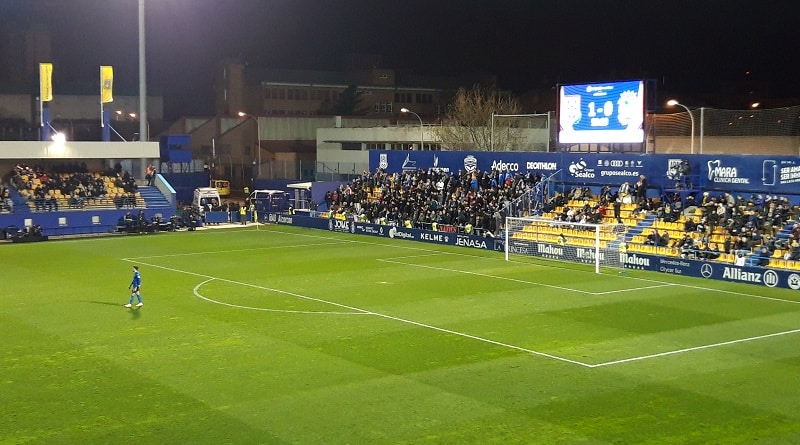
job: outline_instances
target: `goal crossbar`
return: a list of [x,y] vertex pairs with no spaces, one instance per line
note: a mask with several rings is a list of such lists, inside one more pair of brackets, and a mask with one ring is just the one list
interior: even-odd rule
[[615,224],[596,224],[558,221],[534,217],[507,217],[505,227],[505,260],[510,261],[512,255],[529,256],[594,265],[596,273],[600,273],[601,267],[622,268],[624,259],[625,247],[623,228]]

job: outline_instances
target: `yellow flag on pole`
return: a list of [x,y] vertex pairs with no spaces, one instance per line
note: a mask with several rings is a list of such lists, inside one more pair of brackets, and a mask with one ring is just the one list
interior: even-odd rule
[[52,63],[40,63],[40,97],[42,102],[51,101],[53,100],[52,82],[52,75],[53,67]]
[[113,102],[113,96],[112,92],[113,86],[113,66],[100,66],[101,95],[101,103],[106,103]]

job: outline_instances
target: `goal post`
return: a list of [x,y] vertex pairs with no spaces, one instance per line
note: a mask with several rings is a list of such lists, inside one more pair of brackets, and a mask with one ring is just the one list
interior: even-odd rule
[[533,217],[507,217],[505,221],[505,259],[510,262],[515,256],[534,257],[594,265],[595,273],[600,273],[602,267],[622,270],[624,266],[626,251],[626,245],[624,239],[624,226],[616,224],[597,224],[566,222]]

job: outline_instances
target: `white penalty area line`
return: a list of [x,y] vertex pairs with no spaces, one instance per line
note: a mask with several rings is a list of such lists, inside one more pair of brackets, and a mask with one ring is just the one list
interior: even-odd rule
[[513,282],[540,286],[552,288],[571,292],[584,293],[582,294],[592,295],[592,293],[587,291],[540,283],[526,280],[504,277],[482,273],[449,268],[440,267],[427,265],[423,265],[388,259],[377,258],[377,261],[382,262],[408,266],[413,267],[442,271],[469,275],[495,279]]
[[[578,361],[534,350],[465,333],[406,319],[342,304],[299,294],[292,292],[226,279],[149,263],[140,262],[140,264],[173,272],[186,274],[207,279],[195,287],[195,295],[204,300],[218,304],[244,309],[268,310],[235,305],[216,301],[198,295],[198,289],[203,285],[213,280],[221,281],[273,292],[330,305],[345,309],[352,312],[317,312],[317,314],[356,315],[371,315],[415,326],[462,337],[535,355],[586,367],[591,367],[591,365]],[[133,262],[133,259],[123,258],[122,261]]]
[[[448,329],[358,308],[282,290],[255,285],[148,263],[141,263],[153,267],[175,272],[206,278],[208,279],[200,284],[195,289],[212,280],[217,280],[260,289],[336,306],[353,312],[339,312],[343,315],[371,315],[449,334],[454,335],[543,357],[588,368],[596,368],[640,361],[695,351],[754,341],[774,337],[798,333],[800,329],[786,331],[676,350],[593,364],[586,363],[555,355]],[[796,304],[800,304],[800,301],[787,300],[731,291],[638,278],[630,278],[638,280],[658,284],[629,290],[634,290],[673,286],[677,286],[719,292],[728,294]],[[474,258],[491,258],[468,254],[447,252],[409,246],[402,246],[351,240],[338,240],[330,243],[318,243],[318,245],[350,243],[378,245],[429,253],[428,255],[413,255],[397,258],[408,258],[437,255],[456,255]],[[419,267],[426,267],[448,271],[509,280],[593,295],[590,292],[526,281],[466,271],[418,265],[383,259],[378,260]],[[327,236],[300,234],[280,231],[281,233],[312,238],[331,240],[337,239]],[[135,262],[133,258],[123,258],[123,261]],[[176,255],[165,255],[158,257],[178,256]],[[323,312],[330,314],[334,312]]]
[[[216,280],[215,278],[211,278],[200,283],[194,287],[193,292],[195,296],[205,301],[224,306],[241,309],[280,313],[305,314],[338,315],[368,315],[367,312],[351,312],[329,311],[314,311],[292,310],[277,309],[239,305],[216,300],[203,296],[200,292],[201,287],[210,282]],[[261,289],[273,291],[270,289],[258,286],[253,286]],[[246,285],[243,283],[237,283],[239,284]]]
[[630,358],[617,360],[601,363],[586,366],[593,368],[615,365],[639,361],[678,354],[707,349],[736,344],[749,342],[763,339],[799,333],[800,329],[791,330],[757,336],[710,344],[670,351]]
[[[386,259],[378,258],[377,261],[408,266],[434,270],[464,274],[506,281],[533,285],[589,295],[595,296],[620,293],[622,292],[637,291],[674,286],[674,284],[666,283],[650,286],[645,286],[633,288],[618,289],[610,291],[594,292],[543,283],[527,280],[506,277],[465,270],[448,268],[397,261],[398,259],[416,258],[434,256],[438,254],[434,254],[410,256],[398,257],[391,259]],[[446,255],[446,253],[441,253],[441,255]]]
[[[595,368],[639,361],[707,349],[748,342],[800,332],[800,328],[787,331],[744,338],[687,348],[640,356],[594,364],[585,363],[543,353],[537,354],[591,368]],[[592,295],[601,295],[632,291],[636,291],[681,285],[670,283],[662,283],[656,285],[602,292],[590,292],[550,285],[518,279],[479,273],[470,271],[409,263],[387,259],[378,259],[378,261],[436,270],[479,276],[490,278],[553,288]],[[397,257],[402,259],[421,257],[427,257],[432,255]],[[780,301],[788,301],[786,300],[774,299]]]
[[[433,255],[439,254],[443,255],[462,256],[472,258],[479,258],[534,266],[544,268],[564,269],[562,267],[544,264],[540,261],[536,263],[512,260],[499,259],[494,257],[438,250],[407,245],[372,242],[337,238],[327,235],[326,236],[292,232],[280,230],[280,226],[269,226],[270,230],[287,235],[330,240],[334,239],[339,240],[343,243],[366,244],[422,252],[427,252]],[[601,275],[612,276],[622,279],[640,281],[647,283],[653,283],[655,287],[675,286],[739,296],[793,304],[800,304],[800,300],[790,300],[722,289],[679,283],[673,283],[661,280],[638,277],[610,275],[606,272]],[[588,273],[595,274],[594,269],[590,272],[576,269],[577,273]],[[652,287],[631,288],[630,290],[648,289]],[[411,258],[415,256],[411,255],[398,258]],[[609,293],[620,292],[620,290],[606,292]],[[543,258],[535,258],[539,260],[547,260]],[[563,288],[567,290],[574,290],[567,288]]]
[[[353,312],[339,312],[343,315],[369,314],[371,312],[357,308],[329,301],[307,296],[292,292],[233,280],[202,274],[144,262],[137,263],[173,272],[191,275],[208,279],[194,288],[197,289],[201,286],[209,281],[216,280],[258,289],[294,297],[301,299],[317,302],[334,306],[352,311]],[[123,258],[122,261],[132,262],[136,262],[131,259]],[[334,312],[327,312],[319,311],[319,313],[330,314]],[[213,301],[208,299],[202,298],[208,301]]]
[[347,242],[343,240],[341,241],[335,241],[315,243],[288,245],[290,246],[275,246],[234,249],[230,249],[211,251],[204,251],[185,253],[176,253],[160,255],[145,256],[124,258],[123,261],[131,261],[141,259],[147,259],[162,258],[186,256],[205,255],[230,253],[252,251],[266,250],[283,249],[290,249],[306,247],[313,247],[331,245],[339,245]]

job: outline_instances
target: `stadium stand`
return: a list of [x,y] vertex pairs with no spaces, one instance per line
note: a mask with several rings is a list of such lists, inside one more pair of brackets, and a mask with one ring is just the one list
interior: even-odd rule
[[[633,203],[606,187],[594,194],[589,187],[574,187],[567,193],[556,193],[544,200],[540,214],[545,219],[581,223],[603,223],[618,226],[616,233],[624,233],[623,247],[626,251],[795,270],[800,270],[800,225],[797,221],[798,207],[792,205],[786,197],[766,195],[734,196],[727,193],[706,192],[688,187],[669,190],[660,198],[645,197]],[[327,210],[319,213],[320,217],[491,236],[499,236],[510,203],[532,192],[542,178],[536,175],[495,171],[458,174],[418,170],[390,174],[378,169],[375,173],[365,172],[351,183],[342,185],[326,194],[325,203]],[[551,233],[540,226],[534,231],[545,236],[549,242],[589,246],[593,241],[590,234],[580,230],[555,230]],[[600,242],[618,242],[610,238]],[[516,236],[526,237],[525,230]]]
[[492,236],[497,236],[501,228],[505,206],[526,193],[530,193],[541,180],[541,176],[534,174],[516,174],[500,171],[448,173],[432,169],[427,171],[419,169],[390,174],[378,169],[375,173],[364,172],[353,181],[327,193],[325,199],[325,210],[319,216],[334,218],[427,229]]
[[136,182],[128,173],[111,170],[104,172],[88,172],[84,166],[58,166],[47,172],[40,167],[33,167],[23,164],[17,164],[11,172],[9,182],[14,193],[20,197],[16,201],[17,208],[26,207],[32,212],[44,212],[95,209],[133,209],[145,207],[145,202],[139,192]]

